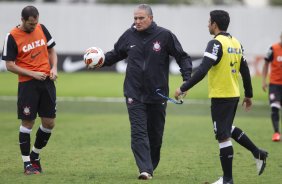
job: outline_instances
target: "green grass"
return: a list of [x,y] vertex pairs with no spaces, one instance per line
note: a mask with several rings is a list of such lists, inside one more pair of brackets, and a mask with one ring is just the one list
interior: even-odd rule
[[[18,131],[20,122],[16,118],[16,100],[0,100],[0,148],[1,152],[0,163],[0,183],[11,184],[31,183],[62,184],[68,183],[99,184],[137,184],[141,183],[164,184],[201,184],[214,181],[222,174],[218,154],[218,144],[214,138],[209,109],[209,101],[204,100],[202,105],[186,100],[184,105],[176,105],[169,103],[167,111],[167,118],[161,157],[161,161],[152,180],[148,182],[136,180],[138,171],[130,147],[130,127],[126,108],[124,103],[80,102],[76,101],[72,102],[58,101],[58,110],[55,129],[47,147],[42,152],[41,156],[44,173],[37,176],[24,176],[22,163],[18,143]],[[233,141],[234,149],[234,181],[238,184],[278,184],[282,179],[281,173],[282,169],[282,149],[281,142],[277,143],[271,142],[272,129],[269,116],[269,109],[267,103],[260,105],[255,105],[252,111],[246,114],[239,105],[235,123],[238,127],[242,128],[257,145],[269,151],[269,157],[267,165],[264,175],[257,177],[255,164],[251,154]],[[75,96],[122,97],[122,83],[124,76],[119,74],[105,73],[90,74],[77,73],[73,74],[61,74],[57,84],[58,96]],[[12,74],[0,73],[0,96],[16,96],[17,80]],[[204,81],[199,86],[192,90],[190,98],[197,99],[206,98],[206,85]],[[179,78],[172,76],[171,81],[171,92],[180,83]],[[39,124],[38,119],[32,133],[32,143]],[[260,90],[260,79],[254,79],[258,81],[255,88]],[[264,100],[263,92],[259,100]]]
[[[123,97],[123,86],[124,74],[113,73],[107,72],[78,72],[76,73],[60,73],[59,78],[56,83],[57,91],[57,96],[66,96],[79,97],[84,96],[107,97]],[[1,88],[0,92],[0,96],[15,96],[17,93],[17,76],[9,72],[0,72],[0,82],[1,86],[6,86]],[[207,99],[207,82],[206,78],[188,92],[189,94],[188,98],[195,99]],[[267,94],[262,91],[261,86],[261,79],[258,77],[253,78],[253,84],[254,100],[267,100]],[[170,96],[173,97],[175,89],[182,84],[182,80],[180,76],[170,75]],[[241,94],[245,94],[242,91]]]

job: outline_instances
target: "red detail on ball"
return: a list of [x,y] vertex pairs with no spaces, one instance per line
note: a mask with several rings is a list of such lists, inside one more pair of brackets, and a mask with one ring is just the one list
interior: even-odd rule
[[92,59],[89,59],[85,60],[86,65],[88,65],[92,63]]
[[103,58],[100,58],[97,64],[98,65],[99,65],[103,64],[104,60],[103,62]]
[[99,52],[95,49],[91,48],[88,50],[86,51],[89,53],[97,53]]

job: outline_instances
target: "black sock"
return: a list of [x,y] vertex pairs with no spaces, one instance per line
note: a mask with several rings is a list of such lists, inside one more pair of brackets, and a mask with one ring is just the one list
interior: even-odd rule
[[34,152],[35,151],[31,151],[30,155],[30,159],[33,161],[38,159],[39,158],[39,154]]
[[259,152],[259,150],[255,145],[241,129],[237,127],[235,127],[232,133],[232,138],[242,146],[249,150],[250,151],[251,151],[255,158],[256,157],[257,159]]
[[32,163],[29,161],[28,162],[24,162],[24,168],[25,168]]
[[271,110],[271,118],[273,126],[274,132],[279,133],[279,109],[276,107],[272,107]]
[[[51,133],[47,133],[41,130],[41,128],[39,128],[36,134],[36,138],[35,142],[34,147],[38,149],[41,149],[46,146],[51,135]],[[39,158],[39,154],[34,152],[33,150],[30,155],[30,157],[33,161],[34,160]]]
[[28,133],[19,132],[19,141],[21,153],[24,156],[29,156],[30,150],[30,134]]
[[228,147],[221,148],[220,151],[220,159],[223,172],[223,177],[224,177],[226,181],[228,181],[232,179],[232,169],[233,153],[233,148],[232,146],[228,146]]

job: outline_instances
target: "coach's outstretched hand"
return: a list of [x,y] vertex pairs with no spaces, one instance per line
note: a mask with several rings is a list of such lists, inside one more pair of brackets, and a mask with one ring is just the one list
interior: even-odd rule
[[181,88],[177,88],[175,92],[175,95],[174,96],[176,100],[179,100],[183,98],[187,95],[187,91],[183,92],[179,89]]

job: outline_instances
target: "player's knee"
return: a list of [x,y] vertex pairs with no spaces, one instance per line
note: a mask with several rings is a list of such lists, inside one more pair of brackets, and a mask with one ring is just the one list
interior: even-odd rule
[[35,122],[34,120],[22,120],[22,126],[29,129],[32,129]]
[[45,128],[52,130],[55,126],[55,119],[51,118],[42,118],[42,126]]
[[228,142],[231,140],[229,136],[228,138],[219,138],[218,141],[219,143],[223,143]]
[[240,138],[245,134],[240,128],[234,126],[234,129],[232,129],[232,138],[237,141],[241,139]]
[[274,115],[278,115],[279,113],[279,109],[281,109],[277,107],[279,106],[271,106],[271,114]]
[[279,108],[272,106],[271,109],[271,115],[272,121],[277,122],[279,121]]
[[271,112],[274,113],[279,113],[279,108],[275,107],[271,107]]
[[273,112],[277,112],[281,109],[281,105],[280,102],[274,102],[270,104],[271,110]]

